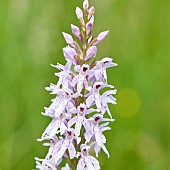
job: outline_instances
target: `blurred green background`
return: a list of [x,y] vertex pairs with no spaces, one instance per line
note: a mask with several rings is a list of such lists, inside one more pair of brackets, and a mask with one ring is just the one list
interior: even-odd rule
[[[164,0],[91,0],[90,3],[96,7],[94,34],[96,36],[101,31],[109,29],[110,33],[106,40],[98,46],[98,53],[97,58],[100,59],[105,56],[113,57],[114,61],[120,66],[108,70],[110,84],[114,84],[118,91],[117,97],[118,103],[117,107],[111,106],[112,112],[117,121],[111,124],[112,130],[105,133],[107,136],[107,145],[111,155],[109,160],[103,152],[99,156],[102,170],[170,170],[170,0]],[[41,158],[45,156],[47,150],[37,141],[50,119],[42,116],[43,107],[49,105],[52,97],[43,89],[51,82],[55,83],[57,80],[54,75],[55,69],[50,67],[50,63],[56,64],[58,62],[65,63],[62,53],[62,49],[66,44],[61,33],[62,31],[71,33],[70,26],[71,23],[79,25],[74,12],[76,6],[82,6],[82,0],[1,0],[0,3],[0,170],[29,170],[35,167],[34,157],[37,156]]]

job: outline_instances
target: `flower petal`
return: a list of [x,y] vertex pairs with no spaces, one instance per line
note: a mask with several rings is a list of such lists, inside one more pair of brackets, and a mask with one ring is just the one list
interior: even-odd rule
[[77,122],[75,126],[75,135],[78,137],[80,135],[80,131],[82,126],[81,122]]
[[99,170],[100,168],[99,161],[95,158],[92,156],[90,156],[91,161],[94,166],[96,170]]
[[94,100],[94,95],[92,93],[86,100],[86,104],[88,108],[91,106]]
[[70,143],[69,147],[68,148],[70,159],[73,159],[75,157],[76,153],[75,147],[74,147],[73,143]]

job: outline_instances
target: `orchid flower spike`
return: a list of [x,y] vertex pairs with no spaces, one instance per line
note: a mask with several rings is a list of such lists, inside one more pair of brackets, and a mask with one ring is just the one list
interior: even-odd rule
[[[100,151],[103,151],[109,157],[110,155],[107,149],[107,140],[105,136],[105,131],[110,130],[109,124],[115,120],[108,106],[110,104],[116,105],[116,100],[115,95],[117,92],[113,85],[108,84],[109,77],[107,75],[107,69],[117,66],[117,64],[113,62],[113,59],[108,57],[98,60],[97,53],[98,50],[96,45],[105,39],[109,32],[109,31],[102,32],[95,38],[92,34],[94,23],[94,18],[95,8],[90,6],[88,0],[84,0],[83,5],[83,10],[78,7],[76,9],[76,15],[79,21],[80,26],[79,27],[71,23],[71,29],[73,36],[67,33],[63,32],[63,36],[67,45],[62,49],[66,64],[64,65],[58,63],[55,65],[51,64],[51,66],[57,69],[57,73],[54,75],[58,77],[58,83],[52,83],[45,89],[48,91],[54,96],[49,106],[44,108],[45,110],[42,115],[50,117],[51,121],[44,130],[41,137],[36,141],[43,142],[43,146],[49,147],[46,156],[42,159],[35,157],[36,169],[43,170],[71,170],[75,169],[80,170],[101,170],[100,163],[97,158]],[[91,155],[93,149],[96,157]],[[64,167],[61,166],[65,161],[66,163]]]

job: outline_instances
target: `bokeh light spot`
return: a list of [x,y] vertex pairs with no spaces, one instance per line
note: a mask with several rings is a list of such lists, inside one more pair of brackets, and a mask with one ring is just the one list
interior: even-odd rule
[[133,116],[139,112],[141,105],[141,100],[137,92],[138,91],[136,91],[132,89],[127,88],[125,89],[119,90],[117,96],[117,101],[118,103],[116,107],[115,108],[118,114],[123,117],[129,117]]

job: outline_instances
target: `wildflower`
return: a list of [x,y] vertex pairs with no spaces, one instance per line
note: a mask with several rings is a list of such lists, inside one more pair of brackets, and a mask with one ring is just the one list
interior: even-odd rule
[[[97,158],[99,153],[102,149],[106,153],[109,158],[110,154],[106,147],[106,138],[104,134],[105,131],[110,130],[109,123],[114,121],[114,120],[108,106],[109,103],[116,104],[116,99],[114,96],[117,91],[113,86],[108,84],[107,75],[107,69],[111,67],[117,66],[117,64],[113,63],[113,59],[106,57],[96,62],[97,49],[96,45],[105,39],[109,32],[109,31],[102,32],[95,38],[92,34],[94,23],[94,19],[95,7],[89,7],[89,0],[84,0],[83,5],[83,11],[78,6],[76,9],[76,15],[80,23],[80,27],[71,24],[71,29],[74,36],[64,32],[62,33],[67,44],[67,46],[62,49],[67,64],[63,65],[58,63],[52,66],[60,71],[54,74],[58,77],[58,83],[52,83],[45,89],[50,92],[54,97],[51,101],[50,107],[44,107],[45,111],[42,114],[51,118],[51,121],[42,134],[40,139],[36,139],[40,142],[44,141],[43,145],[48,147],[48,151],[44,159],[35,158],[36,162],[36,168],[40,170],[55,170],[59,169],[64,170],[69,170],[73,169],[82,170],[99,170],[100,168],[99,161],[90,154],[93,147]],[[61,167],[60,163],[65,159],[69,160],[64,167]],[[106,118],[108,113],[110,118]],[[74,38],[78,39],[74,40]]]
[[[42,137],[43,139],[46,135],[50,136],[53,136],[59,133],[60,131],[61,136],[67,129],[67,127],[65,123],[66,121],[65,113],[63,111],[59,117],[55,117],[55,115],[52,116],[54,116],[53,119],[47,127],[42,135],[41,139]],[[57,130],[60,129],[59,131]]]
[[61,115],[61,112],[62,114],[65,110],[67,105],[67,109],[69,112],[69,108],[74,108],[74,100],[71,98],[78,98],[76,97],[81,96],[78,92],[74,94],[73,94],[72,90],[68,89],[63,89],[56,91],[56,93],[58,96],[52,100],[52,104],[51,104],[48,109],[47,107],[45,113],[51,112],[51,110],[55,112],[55,117],[57,117]]
[[72,159],[74,158],[76,154],[76,150],[73,144],[74,134],[73,130],[71,129],[69,130],[66,131],[66,135],[64,139],[61,139],[61,144],[60,148],[59,145],[56,150],[53,153],[53,158],[55,159],[55,163],[57,163],[62,157],[68,148],[69,155],[71,160]]
[[57,136],[51,136],[53,137],[47,136],[43,137],[41,139],[37,139],[37,141],[41,141],[39,142],[46,140],[50,141],[42,144],[45,146],[49,146],[48,154],[46,155],[45,160],[48,160],[51,156],[55,148],[56,143],[57,144],[61,144],[60,143]]
[[[96,104],[97,108],[98,109],[100,109],[101,108],[103,103],[102,101],[103,101],[101,96],[100,93],[99,93],[102,88],[107,87],[114,88],[114,86],[109,85],[102,82],[95,82],[93,85],[93,86],[92,90],[85,96],[88,96],[86,100],[86,104],[88,108],[95,104]],[[104,94],[103,97],[105,97]],[[116,93],[116,90],[115,91]]]
[[99,126],[99,123],[103,121],[110,121],[114,121],[114,119],[102,118],[104,117],[100,114],[96,114],[88,120],[90,120],[90,127],[91,127],[90,131],[87,131],[86,134],[86,138],[88,142],[89,142],[92,137],[94,136],[98,145],[100,146],[102,143],[106,143],[106,139],[104,135],[101,133],[106,130],[111,130],[109,129],[111,128],[106,126],[110,123],[108,122],[106,123],[108,124],[103,124]]
[[75,69],[79,74],[74,77],[72,81],[72,86],[74,87],[77,83],[77,90],[80,94],[81,90],[82,92],[83,86],[84,85],[86,89],[88,86],[88,82],[86,78],[87,74],[88,76],[89,70],[89,65],[85,64],[81,65],[83,66],[77,65],[79,66],[75,67]]
[[93,69],[93,75],[92,73],[91,77],[94,76],[96,77],[94,78],[98,81],[106,82],[107,84],[107,74],[106,69],[114,66],[117,66],[117,64],[112,62],[114,60],[111,58],[105,57],[107,58],[103,58],[101,61],[97,61],[96,63],[96,67],[95,65]]
[[85,104],[80,104],[80,106],[78,106],[77,111],[77,116],[76,116],[69,120],[68,125],[70,128],[74,123],[75,125],[75,131],[74,131],[76,136],[79,136],[80,135],[80,131],[82,126],[83,125],[86,131],[89,131],[90,129],[90,123],[86,118],[85,116],[88,114],[93,112],[97,110],[93,109],[88,109],[87,111],[87,108]]
[[87,146],[81,145],[81,157],[79,161],[77,166],[77,170],[99,170],[100,168],[100,166],[98,160],[89,154],[89,150],[91,149],[90,146]]

